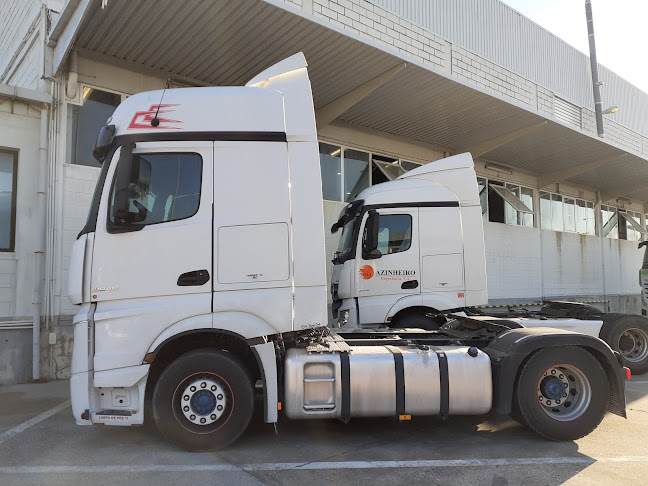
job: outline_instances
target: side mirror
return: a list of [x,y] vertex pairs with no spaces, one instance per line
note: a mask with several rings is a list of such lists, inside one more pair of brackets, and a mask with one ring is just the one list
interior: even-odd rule
[[331,234],[336,234],[339,229],[338,223],[336,221],[331,227]]
[[112,210],[107,225],[107,231],[110,233],[121,233],[125,232],[138,231],[143,228],[143,225],[137,223],[144,221],[147,213],[136,207],[139,211],[136,213],[130,211],[130,202],[132,198],[132,191],[131,182],[139,182],[139,176],[143,168],[145,183],[148,187],[150,180],[150,163],[143,167],[139,160],[133,161],[133,153],[134,144],[123,144],[120,149],[120,154],[114,181],[113,192]]
[[115,125],[108,125],[103,127],[100,131],[93,149],[93,156],[99,163],[103,163],[109,151],[115,135]]
[[378,248],[379,216],[378,212],[374,210],[370,210],[366,221],[363,240],[363,259],[372,259],[379,258],[383,255],[376,249]]

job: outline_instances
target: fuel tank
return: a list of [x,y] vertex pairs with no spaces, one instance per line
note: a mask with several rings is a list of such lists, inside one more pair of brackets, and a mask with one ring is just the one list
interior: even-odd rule
[[[441,374],[445,367],[440,365],[439,354],[428,347],[405,346],[392,350],[385,346],[351,346],[349,354],[349,373],[350,417],[376,417],[397,415],[397,389],[404,389],[404,415],[435,415],[441,413],[443,387]],[[321,418],[342,418],[342,366],[341,353],[327,352],[310,352],[306,349],[291,348],[287,351],[285,362],[285,414],[292,419]],[[438,348],[447,358],[448,415],[470,415],[488,413],[492,404],[492,380],[490,357],[475,348],[457,346],[446,346]],[[402,376],[397,370],[396,362],[400,353],[402,357]],[[405,384],[396,384],[400,375]]]

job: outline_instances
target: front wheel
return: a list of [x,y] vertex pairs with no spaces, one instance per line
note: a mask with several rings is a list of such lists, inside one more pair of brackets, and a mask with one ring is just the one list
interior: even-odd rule
[[558,441],[579,439],[594,430],[604,417],[609,394],[607,377],[599,362],[584,349],[572,346],[543,349],[534,354],[523,364],[515,388],[512,416],[545,438]]
[[246,429],[252,416],[254,404],[254,390],[249,377],[239,359],[229,353],[215,349],[201,349],[186,353],[171,363],[160,376],[153,393],[152,408],[154,420],[162,435],[185,448],[193,450],[215,450],[225,447],[235,441]]

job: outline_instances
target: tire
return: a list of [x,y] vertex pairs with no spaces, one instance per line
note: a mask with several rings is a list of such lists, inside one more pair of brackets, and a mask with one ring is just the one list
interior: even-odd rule
[[153,417],[156,425],[164,437],[186,449],[195,450],[215,450],[223,448],[235,441],[245,431],[252,417],[254,406],[254,387],[242,363],[235,355],[216,349],[201,349],[186,353],[175,360],[165,369],[157,381],[153,395],[152,406]]
[[581,348],[570,346],[547,348],[535,353],[522,365],[514,391],[513,409],[511,416],[545,438],[556,441],[576,440],[592,432],[600,423],[605,415],[609,393],[607,377],[599,362],[589,353]]
[[437,319],[421,314],[406,314],[400,317],[399,317],[391,324],[390,328],[419,328],[430,331],[439,329],[441,325]]
[[624,365],[630,369],[633,375],[639,375],[648,372],[648,321],[645,317],[632,315],[625,315],[614,321],[606,323],[601,333],[601,338],[605,340],[613,350],[618,351],[623,359]]

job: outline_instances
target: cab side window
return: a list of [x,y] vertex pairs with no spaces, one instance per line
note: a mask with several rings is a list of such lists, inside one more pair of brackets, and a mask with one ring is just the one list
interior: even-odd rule
[[378,250],[384,255],[396,253],[405,251],[409,249],[411,245],[412,227],[412,217],[406,214],[390,215],[385,215],[381,214],[379,220],[378,245]]
[[127,190],[128,212],[114,212],[116,190],[114,185],[111,194],[111,205],[109,213],[111,223],[148,225],[185,219],[195,215],[199,207],[202,177],[202,157],[197,153],[156,153],[154,154],[133,154]]

